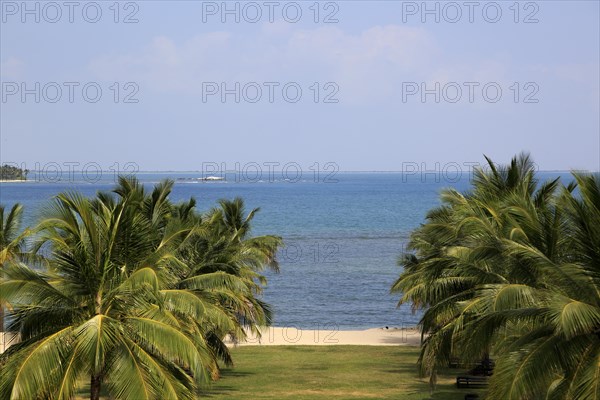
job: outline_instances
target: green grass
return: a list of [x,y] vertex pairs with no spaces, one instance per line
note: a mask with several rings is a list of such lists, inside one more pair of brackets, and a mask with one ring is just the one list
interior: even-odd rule
[[214,399],[337,399],[408,399],[463,400],[466,393],[478,393],[478,391],[467,389],[455,389],[455,378],[462,371],[450,370],[442,371],[436,391],[430,395],[428,381],[418,377],[416,367],[419,349],[415,347],[353,346],[249,346],[236,348],[232,350],[235,367],[224,369],[220,380],[213,384],[210,390],[205,391],[203,397]]

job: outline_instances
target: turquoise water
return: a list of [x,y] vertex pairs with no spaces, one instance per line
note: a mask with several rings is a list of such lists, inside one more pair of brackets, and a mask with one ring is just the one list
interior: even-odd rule
[[[254,234],[276,234],[284,237],[287,247],[279,253],[281,274],[267,273],[269,283],[263,298],[274,307],[276,326],[293,326],[303,329],[327,328],[352,329],[387,326],[408,326],[416,324],[419,315],[412,315],[408,306],[396,307],[398,297],[390,295],[389,288],[401,271],[396,262],[411,231],[422,223],[427,210],[437,205],[439,190],[451,186],[463,191],[469,187],[469,177],[466,173],[461,178],[438,176],[403,175],[399,173],[339,173],[331,180],[308,178],[293,182],[276,179],[252,182],[227,176],[227,181],[203,182],[177,181],[171,198],[175,201],[196,197],[200,210],[210,209],[219,198],[244,197],[248,208],[260,206],[261,210],[255,218]],[[92,196],[97,190],[110,190],[114,184],[111,177],[92,183],[74,177],[67,182],[0,183],[0,203],[10,206],[17,201],[25,205],[25,224],[33,226],[42,207],[58,192],[75,189]],[[137,178],[149,185],[167,177],[174,179],[197,177],[200,173],[140,173]],[[544,179],[559,173],[544,173]]]

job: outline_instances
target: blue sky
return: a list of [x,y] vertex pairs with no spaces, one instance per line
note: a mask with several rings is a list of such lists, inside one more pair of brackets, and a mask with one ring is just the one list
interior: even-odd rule
[[52,4],[28,1],[29,15],[20,2],[2,1],[0,72],[2,84],[0,162],[24,163],[28,168],[49,163],[94,162],[107,169],[115,163],[133,162],[143,170],[199,170],[204,162],[218,162],[234,169],[235,163],[296,162],[305,168],[316,163],[335,162],[341,170],[401,170],[407,162],[435,168],[435,164],[483,162],[483,153],[502,163],[521,150],[530,151],[541,169],[600,169],[599,15],[599,1],[477,2],[427,2],[425,14],[422,2],[382,1],[292,2],[227,2],[226,8],[239,10],[239,14],[223,14],[223,2],[177,1],[100,2],[75,2],[72,11],[61,1]]

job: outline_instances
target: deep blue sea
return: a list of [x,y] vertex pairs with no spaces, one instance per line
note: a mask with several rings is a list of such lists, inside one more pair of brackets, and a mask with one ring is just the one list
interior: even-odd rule
[[[196,197],[200,210],[208,210],[221,198],[244,197],[248,209],[260,206],[261,211],[255,216],[253,234],[275,234],[284,237],[286,246],[279,254],[281,269],[279,274],[266,272],[269,282],[263,298],[274,307],[276,326],[292,326],[303,329],[325,328],[352,329],[388,326],[392,327],[411,326],[418,322],[419,315],[412,315],[408,305],[397,308],[398,297],[389,293],[390,287],[401,271],[397,263],[411,231],[422,223],[427,210],[439,204],[438,195],[441,189],[449,186],[465,191],[469,186],[469,175],[465,173],[459,180],[456,176],[391,173],[360,173],[340,172],[329,178],[314,175],[298,180],[270,179],[258,180],[227,176],[227,181],[193,182],[187,179],[198,177],[200,173],[138,173],[136,177],[149,186],[167,177],[177,181],[171,197],[175,201]],[[58,182],[37,179],[23,183],[0,183],[0,203],[6,206],[19,202],[25,205],[25,225],[34,225],[44,204],[48,204],[54,194],[67,190],[77,190],[90,197],[100,190],[110,190],[114,185],[114,179],[108,172],[96,183],[77,178],[77,174]],[[542,178],[561,175],[568,173],[541,173]]]

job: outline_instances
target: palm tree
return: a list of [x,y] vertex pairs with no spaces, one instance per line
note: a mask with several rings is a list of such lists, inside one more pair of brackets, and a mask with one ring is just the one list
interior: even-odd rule
[[[23,257],[24,253],[25,238],[30,233],[28,229],[20,233],[20,227],[23,211],[22,205],[17,203],[11,209],[7,215],[5,215],[5,206],[0,205],[0,269],[7,263],[11,262]],[[4,332],[4,305],[0,302],[0,332]]]
[[214,230],[213,234],[217,237],[228,237],[231,243],[238,245],[248,267],[256,271],[262,271],[266,265],[275,272],[279,272],[279,266],[276,257],[277,250],[283,245],[282,237],[270,235],[265,235],[254,237],[250,237],[251,227],[251,223],[256,214],[260,211],[260,208],[254,208],[245,216],[245,205],[243,199],[236,197],[231,201],[223,199],[219,201],[220,208],[213,209],[209,214],[208,218]]
[[11,209],[7,215],[5,215],[5,206],[0,205],[0,266],[15,259],[24,254],[24,240],[29,231],[20,232],[20,226],[22,219],[23,209],[22,205],[17,203]]
[[[411,246],[417,253],[403,258],[405,270],[391,290],[403,292],[401,302],[413,302],[413,307],[425,309],[421,323],[422,332],[426,335],[420,359],[422,370],[435,383],[436,370],[455,354],[472,361],[492,351],[498,356],[498,366],[491,382],[490,399],[533,399],[542,394],[552,398],[593,398],[598,396],[598,334],[600,327],[598,276],[598,255],[600,251],[600,187],[597,176],[574,175],[579,187],[579,195],[574,192],[575,184],[558,191],[559,182],[555,180],[539,185],[527,156],[521,155],[506,168],[496,168],[490,160],[490,172],[477,171],[473,190],[465,195],[450,190],[442,194],[443,205],[428,214],[428,222],[411,235]],[[539,368],[540,360],[550,360],[547,368]]]
[[231,201],[219,200],[219,208],[213,208],[204,216],[193,212],[195,200],[180,205],[177,213],[184,222],[194,224],[196,228],[192,237],[180,250],[180,257],[186,260],[187,269],[180,275],[178,287],[193,291],[202,298],[215,300],[226,312],[233,324],[224,329],[225,325],[216,326],[207,334],[214,356],[228,364],[232,363],[230,355],[222,340],[227,333],[237,340],[246,338],[246,327],[256,334],[260,334],[260,327],[270,325],[272,317],[270,307],[257,297],[262,291],[262,285],[266,284],[266,279],[260,272],[267,266],[277,272],[278,268],[276,253],[282,242],[281,237],[269,235],[250,237],[251,221],[260,209],[253,209],[246,216],[243,199],[237,198]]
[[170,270],[177,267],[178,261],[173,254],[173,248],[189,231],[164,226],[157,232],[156,220],[149,219],[141,212],[146,200],[136,181],[122,180],[117,190],[118,200],[104,193],[91,201],[76,193],[59,194],[38,228],[40,237],[36,247],[49,246],[48,270],[43,272],[34,271],[22,264],[12,264],[5,267],[0,285],[0,298],[13,306],[15,316],[10,328],[20,332],[23,341],[9,349],[0,377],[0,397],[8,399],[72,398],[83,376],[87,374],[90,384],[90,400],[99,399],[103,385],[111,397],[122,399],[193,398],[196,387],[206,381],[212,366],[212,359],[202,337],[190,335],[180,316],[197,317],[201,306],[189,300],[185,305],[181,300],[185,293],[166,293],[162,290],[171,278]]
[[[501,210],[503,200],[508,198],[533,197],[536,185],[534,166],[528,155],[524,154],[514,158],[508,167],[498,167],[488,158],[488,170],[475,169],[472,190],[464,194],[450,188],[441,193],[442,205],[427,214],[427,223],[412,233],[409,245],[417,254],[405,254],[399,261],[404,267],[404,271],[392,287],[392,293],[402,293],[400,304],[411,303],[414,310],[421,308],[425,310],[420,323],[425,338],[420,360],[421,372],[430,376],[431,384],[435,384],[437,367],[448,363],[458,351],[454,343],[456,339],[456,326],[462,326],[471,316],[471,309],[465,309],[466,302],[474,297],[478,285],[504,282],[506,272],[501,250],[501,241],[506,232],[510,233],[506,216]],[[475,353],[469,356],[475,359],[486,356],[490,343],[484,343],[477,347]],[[546,191],[552,191],[555,184],[544,185]],[[460,353],[465,356],[463,348]]]
[[3,355],[0,376],[0,398],[71,398],[86,375],[89,382],[91,400],[98,399],[102,389],[113,399],[194,398],[198,388],[218,373],[218,361],[233,362],[223,340],[226,334],[243,335],[242,324],[268,324],[268,306],[256,298],[262,281],[256,271],[263,263],[274,262],[275,248],[247,236],[250,229],[248,217],[244,234],[232,235],[214,215],[207,219],[195,211],[195,199],[174,206],[169,199],[174,182],[166,181],[157,185],[149,192],[135,179],[121,179],[113,193],[98,193],[95,198],[87,199],[76,193],[65,193],[58,195],[38,226],[33,252],[46,251],[46,270],[33,270],[23,264],[13,262],[4,269],[0,283],[0,300],[9,302],[15,310],[11,328],[21,333],[22,341]]
[[[541,232],[556,234],[556,240],[546,240],[550,247],[521,237],[507,243],[507,252],[512,256],[522,260],[539,272],[540,278],[535,284],[525,284],[519,287],[504,285],[497,288],[486,288],[481,295],[483,302],[494,301],[498,306],[488,311],[485,321],[486,325],[498,325],[498,329],[516,326],[528,327],[518,338],[510,335],[500,343],[504,356],[500,358],[489,395],[490,399],[512,399],[533,398],[540,393],[551,399],[600,399],[600,176],[574,174],[578,193],[566,188],[558,199],[554,213],[557,217],[553,225],[557,228],[536,229]],[[489,324],[489,319],[504,320],[502,324]],[[539,368],[541,359],[546,368]]]

